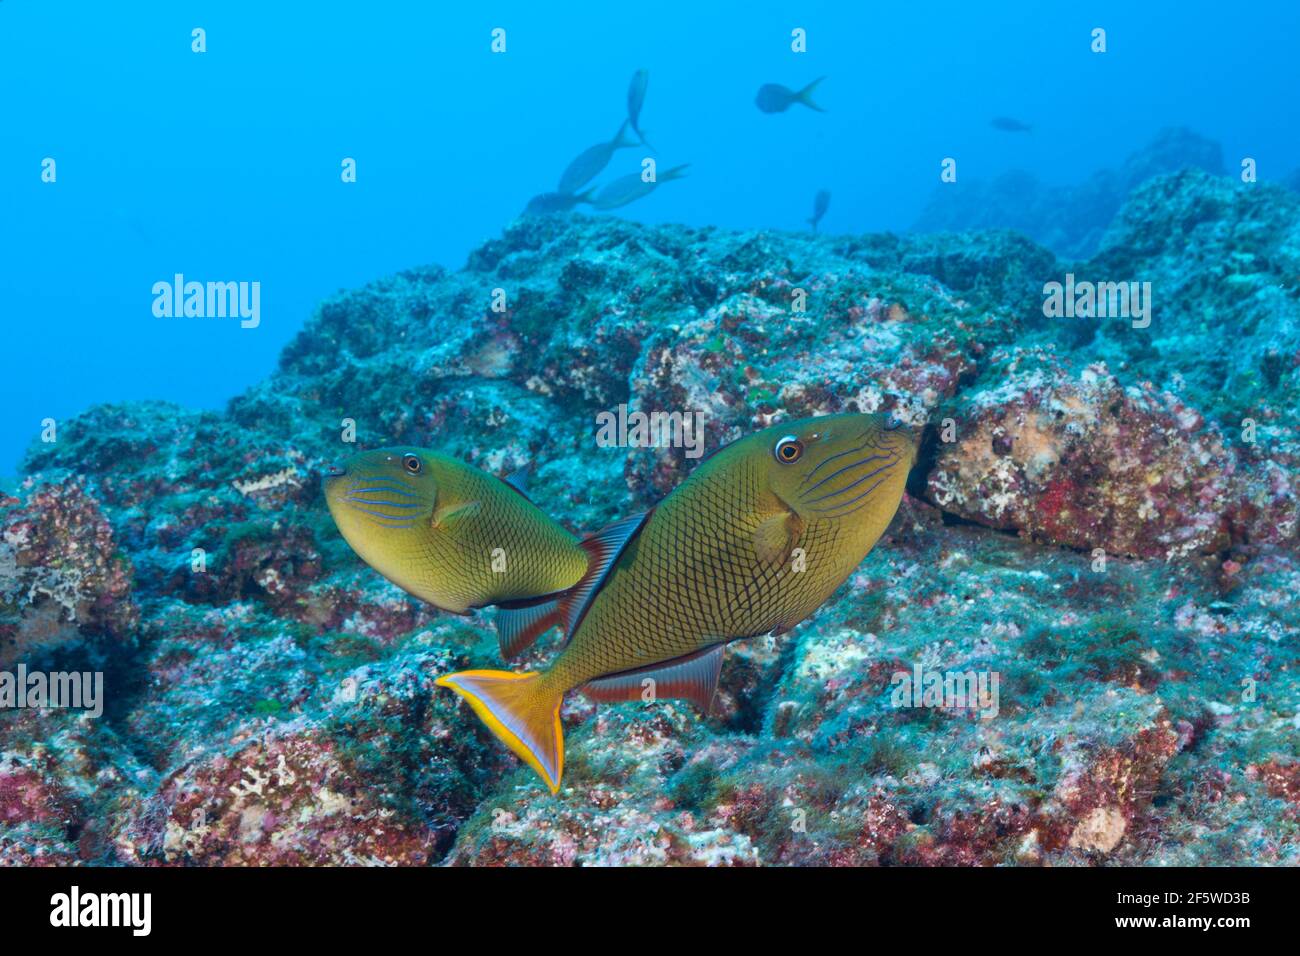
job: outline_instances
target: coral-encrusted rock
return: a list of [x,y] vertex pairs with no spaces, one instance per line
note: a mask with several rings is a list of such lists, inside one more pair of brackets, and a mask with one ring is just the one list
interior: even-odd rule
[[1060,825],[1044,827],[1038,841],[1044,848],[1059,849],[1062,837],[1070,849],[1105,855],[1111,853],[1127,835],[1131,837],[1149,811],[1164,767],[1180,747],[1180,735],[1167,720],[1161,720],[1118,745],[1106,747],[1095,753],[1071,752],[1066,758],[1066,768],[1045,813],[1049,819],[1064,819]]
[[162,810],[151,815],[151,822],[163,826],[142,844],[159,851],[166,862],[232,865],[355,864],[420,865],[427,864],[437,844],[436,834],[425,825],[407,820],[378,802],[374,788],[358,778],[341,762],[334,746],[311,735],[282,733],[248,741],[228,756],[220,755],[178,769],[163,783],[156,800]]
[[75,832],[85,818],[84,809],[53,772],[48,752],[35,758],[0,752],[0,866],[68,866],[80,862]]
[[580,703],[575,708],[593,718],[580,725],[571,724],[565,779],[559,795],[539,794],[535,780],[520,772],[512,775],[514,786],[490,798],[462,829],[449,860],[453,865],[752,865],[759,862],[759,851],[750,838],[728,823],[725,813],[700,814],[691,810],[694,792],[722,768],[732,767],[746,748],[742,741],[721,741],[701,747],[704,729],[688,704],[662,703],[597,711]]
[[1270,796],[1285,801],[1290,805],[1289,814],[1295,821],[1300,821],[1300,762],[1294,761],[1285,762],[1277,760],[1271,760],[1265,763],[1248,767],[1247,776],[1261,782]]
[[132,573],[129,561],[118,549],[111,527],[97,504],[80,480],[72,479],[59,483],[27,487],[24,501],[0,499],[0,668],[53,648],[101,637],[120,642],[129,638],[139,621],[139,612],[132,598]]
[[1092,260],[1075,268],[1081,280],[1150,282],[1150,327],[1140,330],[1121,319],[1069,320],[1090,352],[1113,368],[1173,391],[1236,436],[1248,417],[1264,426],[1261,447],[1288,450],[1293,469],[1300,442],[1296,419],[1300,404],[1300,197],[1272,183],[1242,183],[1234,177],[1217,178],[1200,171],[1190,170],[1152,180],[1133,193],[1108,231],[1103,248]]
[[[820,276],[802,280],[802,291],[808,295],[810,312],[791,311],[795,286],[789,278],[774,279],[762,298],[746,293],[724,301],[699,319],[656,337],[648,346],[643,365],[633,379],[638,411],[683,409],[702,414],[704,450],[711,451],[748,432],[773,422],[778,414],[801,417],[845,411],[894,411],[908,422],[923,423],[930,408],[955,392],[959,378],[975,371],[975,355],[965,334],[934,333],[934,326],[952,327],[965,305],[944,302],[938,293],[928,305],[936,314],[911,314],[898,300],[887,301],[864,292],[855,301],[846,290],[872,288],[870,280],[851,274],[842,277]],[[668,448],[651,457],[638,451],[628,455],[628,481],[644,503],[652,503],[681,481],[693,463],[682,448]],[[971,312],[969,322],[981,324],[991,321],[987,314]]]
[[942,444],[939,459],[927,482],[931,499],[942,509],[995,528],[1017,530],[1046,541],[1090,551],[1099,547],[1112,554],[1170,558],[1220,549],[1229,540],[1223,517],[1230,503],[1235,460],[1218,431],[1172,396],[1148,388],[1124,387],[1102,366],[1091,366],[1078,373],[1051,362],[1034,363],[1015,353],[989,376],[992,384],[968,396],[955,416],[955,442]]

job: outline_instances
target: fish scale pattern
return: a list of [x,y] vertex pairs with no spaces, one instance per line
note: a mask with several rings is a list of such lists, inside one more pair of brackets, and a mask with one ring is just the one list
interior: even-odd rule
[[[424,581],[429,589],[454,597],[459,603],[474,606],[536,596],[572,585],[586,569],[586,558],[573,537],[556,524],[529,519],[534,507],[525,497],[492,476],[470,473],[459,479],[445,480],[438,494],[438,508],[449,502],[481,502],[480,513],[442,534],[420,535],[404,562],[408,575]],[[493,556],[498,548],[504,561],[504,571],[493,570]],[[446,568],[457,568],[457,574],[444,574]]]
[[[722,641],[761,635],[783,624],[790,627],[819,607],[851,572],[880,532],[874,529],[868,541],[836,517],[807,521],[794,545],[804,550],[806,570],[794,571],[789,555],[763,560],[756,549],[755,532],[782,505],[766,488],[766,465],[755,459],[750,448],[741,444],[721,452],[660,505],[619,562],[578,627],[572,641],[547,676],[547,681],[569,690],[595,678],[679,658]],[[888,514],[878,524],[881,531],[892,515],[898,495],[881,494],[889,500]],[[901,486],[906,467],[888,485]],[[851,536],[865,542],[856,548],[846,540]]]

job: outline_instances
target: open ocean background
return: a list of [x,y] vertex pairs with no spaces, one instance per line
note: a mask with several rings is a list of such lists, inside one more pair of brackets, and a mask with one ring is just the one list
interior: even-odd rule
[[[642,120],[661,166],[690,163],[689,177],[617,212],[640,221],[801,230],[818,189],[833,193],[823,232],[906,231],[936,192],[941,158],[958,158],[958,189],[1015,168],[1063,185],[1119,164],[1163,127],[1180,124],[1220,143],[1229,175],[1250,155],[1264,180],[1284,177],[1300,155],[1295,106],[1300,5],[1289,3],[845,3],[573,4],[324,3],[283,11],[261,3],[78,3],[0,0],[0,304],[7,360],[0,381],[0,477],[11,474],[46,416],[61,421],[96,403],[151,397],[212,409],[271,372],[282,349],[325,295],[422,263],[459,268],[472,248],[495,235],[585,147],[613,136],[624,116],[627,82],[635,69],[648,68],[651,81]],[[234,320],[155,319],[150,286],[177,273],[198,281],[259,281],[262,288],[261,327],[246,331]],[[765,115],[754,107],[755,90],[770,81],[797,88],[824,74],[816,99],[826,110]],[[642,150],[623,150],[601,180],[637,170]],[[1011,135],[989,126],[996,115],[1032,123],[1032,133]],[[1108,52],[1090,53],[1090,30],[1106,28]],[[790,30],[807,29],[808,53],[791,53]],[[357,159],[358,183],[340,182],[342,158]],[[507,53],[489,52],[494,27],[507,30]],[[192,28],[207,30],[207,53],[191,53]],[[40,182],[43,158],[57,160],[57,183]]]

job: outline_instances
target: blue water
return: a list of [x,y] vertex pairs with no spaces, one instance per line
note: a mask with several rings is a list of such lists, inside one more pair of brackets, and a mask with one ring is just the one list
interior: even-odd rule
[[[154,397],[213,408],[266,374],[322,296],[404,268],[434,262],[458,269],[471,249],[496,233],[583,148],[613,136],[624,115],[627,81],[637,67],[651,71],[642,121],[662,166],[690,162],[689,176],[618,212],[640,220],[799,230],[820,187],[834,195],[822,230],[836,233],[908,228],[937,185],[941,158],[958,158],[960,183],[1019,167],[1061,184],[1118,164],[1162,126],[1183,124],[1221,143],[1230,174],[1246,154],[1258,160],[1261,178],[1279,178],[1300,163],[1294,96],[1300,4],[1006,2],[1001,4],[746,3],[398,4],[316,4],[288,13],[261,3],[73,3],[0,0],[0,302],[6,357],[0,379],[0,476],[10,474],[46,416],[60,421],[98,402]],[[178,273],[192,280],[261,282],[261,325],[243,330],[235,320],[156,319],[151,286]],[[796,87],[827,74],[815,97],[828,112],[759,113],[752,99],[765,81]],[[624,150],[601,180],[638,170],[643,150]],[[1032,134],[1006,134],[988,124],[1002,114],[1034,124]],[[807,29],[808,53],[791,53],[790,30]],[[1108,52],[1090,52],[1090,30],[1106,28]],[[342,158],[357,159],[358,182],[340,182]],[[489,51],[493,27],[506,29],[506,53]],[[193,27],[207,30],[207,53],[191,52]],[[57,182],[40,181],[45,157],[57,162]]]

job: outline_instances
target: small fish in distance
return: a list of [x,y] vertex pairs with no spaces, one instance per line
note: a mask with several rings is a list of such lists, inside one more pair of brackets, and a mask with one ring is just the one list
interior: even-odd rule
[[628,89],[627,98],[628,121],[632,130],[637,136],[641,144],[646,146],[653,151],[654,147],[648,142],[644,133],[639,126],[639,117],[644,104],[648,86],[648,69],[639,69],[634,73]]
[[1001,116],[993,119],[989,124],[994,128],[1006,132],[1030,132],[1032,129],[1031,125],[1022,122],[1016,119],[1009,117]]
[[523,212],[522,216],[537,216],[561,213],[570,211],[580,204],[590,204],[595,189],[589,189],[581,193],[576,194],[553,192],[542,193],[530,199]]
[[577,156],[564,171],[559,181],[557,191],[561,193],[573,194],[601,173],[606,167],[617,150],[638,145],[636,141],[624,137],[629,123],[625,120],[612,140],[589,147]]
[[820,221],[828,210],[830,200],[831,196],[829,190],[820,190],[815,197],[813,215],[807,220],[811,225],[813,231],[816,232]]
[[765,84],[759,88],[755,101],[759,110],[765,113],[785,112],[791,105],[798,103],[819,112],[827,112],[812,100],[811,96],[813,91],[826,77],[820,77],[799,91],[793,91],[780,84]]
[[633,173],[618,178],[606,184],[595,196],[591,203],[594,208],[600,210],[611,210],[628,204],[649,195],[659,184],[684,177],[684,171],[690,164],[681,164],[658,175],[656,180],[644,181],[641,173]]

